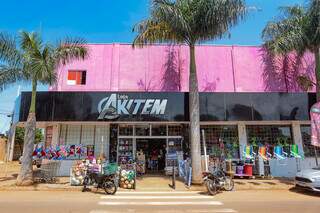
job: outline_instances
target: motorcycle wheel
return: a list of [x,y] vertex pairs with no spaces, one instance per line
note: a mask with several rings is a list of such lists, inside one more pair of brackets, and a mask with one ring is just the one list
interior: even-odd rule
[[117,189],[117,187],[113,181],[106,181],[104,184],[104,189],[106,193],[106,194],[113,195],[116,193]]
[[232,191],[234,188],[234,183],[233,179],[229,177],[225,177],[225,182],[224,189],[227,191]]
[[207,180],[206,182],[206,186],[209,194],[211,195],[215,195],[217,192],[217,187],[215,181],[211,180]]
[[89,180],[90,182],[89,177],[86,176],[83,181],[83,187],[82,192],[86,192],[88,190],[87,186],[89,185]]

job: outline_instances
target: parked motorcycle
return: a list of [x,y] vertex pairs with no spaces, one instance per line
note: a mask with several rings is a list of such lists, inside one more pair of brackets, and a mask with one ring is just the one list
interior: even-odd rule
[[203,180],[207,189],[209,193],[209,194],[214,195],[220,191],[223,190],[228,191],[232,191],[234,187],[234,182],[232,178],[228,176],[226,176],[225,172],[220,168],[213,172],[204,172],[203,175]]
[[88,190],[88,186],[92,185],[96,186],[97,189],[100,188],[104,189],[105,192],[110,195],[114,195],[116,193],[117,189],[117,187],[116,174],[108,175],[87,171],[87,173],[83,181],[83,187],[82,191],[84,192]]

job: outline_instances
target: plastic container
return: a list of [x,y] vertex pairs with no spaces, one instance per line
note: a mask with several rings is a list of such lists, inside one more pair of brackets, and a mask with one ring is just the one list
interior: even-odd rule
[[105,175],[109,175],[116,174],[116,173],[118,170],[118,165],[115,163],[110,163],[106,164],[103,168],[103,170]]
[[236,169],[236,174],[239,175],[243,175],[243,173],[244,167],[242,166],[237,166]]
[[249,164],[246,164],[244,167],[244,174],[248,176],[252,176],[253,174],[253,166]]

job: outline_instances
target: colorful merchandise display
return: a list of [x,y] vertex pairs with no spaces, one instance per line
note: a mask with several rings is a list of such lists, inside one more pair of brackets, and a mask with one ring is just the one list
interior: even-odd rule
[[120,175],[120,187],[126,189],[135,189],[136,179],[135,181],[136,177],[136,174],[134,170],[121,170]]
[[52,146],[46,148],[42,145],[36,145],[34,150],[33,153],[33,157],[36,158],[54,160],[64,160],[68,158],[78,158],[85,157],[87,153],[87,148],[86,146],[78,145],[58,145],[54,147]]
[[132,139],[119,139],[118,148],[118,163],[121,164],[126,164],[130,161],[133,161],[133,143]]

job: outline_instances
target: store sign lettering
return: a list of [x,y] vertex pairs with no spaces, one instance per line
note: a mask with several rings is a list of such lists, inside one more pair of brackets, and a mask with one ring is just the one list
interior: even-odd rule
[[115,119],[122,115],[135,115],[139,114],[148,115],[163,115],[165,112],[167,103],[167,99],[129,99],[128,95],[118,94],[111,94],[110,97],[103,98],[98,105],[98,109],[99,115],[98,120],[109,119]]

